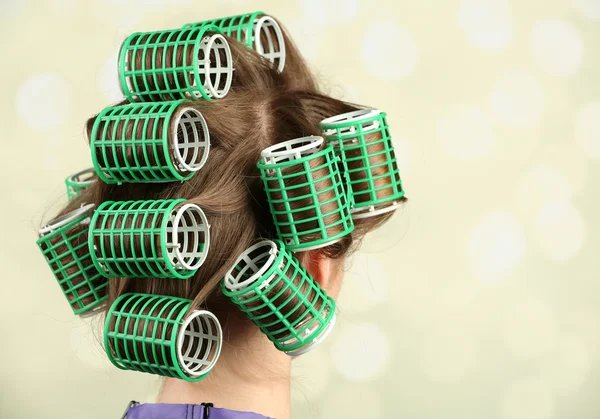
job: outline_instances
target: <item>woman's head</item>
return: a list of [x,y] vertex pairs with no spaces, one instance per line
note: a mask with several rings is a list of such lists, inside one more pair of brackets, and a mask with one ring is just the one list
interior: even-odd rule
[[[114,278],[109,280],[108,293],[108,306],[125,292],[168,295],[194,300],[192,307],[203,307],[218,313],[233,313],[237,311],[222,294],[219,284],[240,254],[259,239],[277,239],[277,234],[257,164],[261,158],[261,150],[295,138],[321,135],[320,122],[328,117],[358,110],[358,107],[330,97],[319,92],[314,78],[289,37],[284,31],[287,54],[285,70],[281,73],[269,62],[247,47],[231,38],[227,38],[233,57],[235,68],[231,90],[223,99],[208,101],[185,101],[184,106],[203,115],[210,134],[210,151],[205,164],[187,181],[167,183],[124,183],[120,185],[95,182],[65,208],[64,213],[79,207],[83,203],[93,203],[97,206],[106,201],[173,199],[182,198],[201,207],[210,225],[210,249],[203,264],[194,276],[186,280],[146,278]],[[391,213],[355,220],[355,230],[335,243],[313,250],[296,254],[301,262],[317,281],[335,298],[341,284],[342,263],[344,256],[356,246],[367,232],[380,225],[390,217]],[[87,132],[90,137],[96,116],[88,121]],[[114,126],[111,135],[118,135],[124,127]]]

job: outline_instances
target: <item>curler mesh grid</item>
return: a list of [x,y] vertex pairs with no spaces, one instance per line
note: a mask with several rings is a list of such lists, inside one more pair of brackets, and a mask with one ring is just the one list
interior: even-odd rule
[[264,150],[262,159],[258,164],[278,237],[282,239],[289,250],[308,250],[326,246],[339,240],[354,230],[354,226],[349,210],[350,206],[338,166],[339,159],[335,156],[333,148],[329,146],[319,151],[318,146],[324,141],[319,137],[304,137],[282,143]]
[[328,118],[321,122],[321,128],[328,143],[334,146],[342,161],[344,170],[347,175],[353,203],[351,211],[354,219],[367,217],[395,210],[400,204],[400,200],[405,194],[403,189],[392,140],[386,118],[386,114],[377,110],[360,110]]
[[193,301],[175,297],[146,294],[135,294],[131,293],[122,295],[113,303],[108,312],[105,323],[104,334],[105,349],[110,361],[119,369],[138,371],[169,377],[179,378],[192,382],[199,381],[206,377],[215,364],[220,354],[222,343],[222,329],[217,319],[210,311],[196,310],[187,315]]
[[285,249],[281,241],[264,240],[248,248],[237,260],[234,265],[227,273],[221,285],[222,292],[264,332],[278,349],[292,355],[297,355],[307,352],[326,337],[335,323],[335,301],[331,299],[294,256]]
[[105,108],[96,118],[90,136],[90,146],[94,167],[99,177],[106,183],[139,182],[158,182],[181,181],[189,179],[206,163],[210,147],[210,134],[206,123],[201,113],[194,108],[182,106],[183,100],[169,102],[128,104]]
[[95,213],[90,224],[89,242],[93,263],[104,276],[111,277],[146,278],[175,278],[186,279],[192,276],[205,260],[209,247],[209,226],[203,211],[195,204],[184,204],[184,199],[172,200],[124,201],[105,201]]
[[229,46],[218,27],[210,25],[201,27],[139,33],[132,34],[123,42],[119,55],[119,79],[124,96],[131,102],[150,102],[181,99],[211,99],[224,97],[230,89],[233,75],[233,62]]
[[262,12],[258,12],[227,17],[201,22],[187,24],[182,28],[187,28],[202,27],[208,25],[218,26],[224,33],[249,47],[274,64],[279,72],[283,71],[285,64],[286,52],[285,43],[282,30],[276,20],[270,16],[266,15]]
[[76,173],[70,176],[65,179],[65,183],[67,190],[67,194],[69,202],[80,195],[82,190],[86,188],[92,184],[97,180],[93,178],[95,174],[94,168],[89,168],[82,171]]
[[54,275],[73,312],[77,315],[82,314],[97,308],[106,301],[108,283],[93,265],[88,248],[88,230],[86,223],[92,212],[95,205],[89,204],[54,220],[40,230],[40,237],[36,242]]

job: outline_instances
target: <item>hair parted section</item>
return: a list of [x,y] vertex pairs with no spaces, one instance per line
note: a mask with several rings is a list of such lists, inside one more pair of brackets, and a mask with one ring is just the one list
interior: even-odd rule
[[[203,44],[192,42],[192,31],[203,31],[202,40],[220,32],[197,27],[131,35],[121,49],[121,82],[128,101],[186,99],[180,119],[153,123],[152,133],[168,125],[167,134],[177,132],[177,141],[168,140],[170,156],[180,155],[182,167],[198,165],[201,159],[188,146],[196,133],[208,140],[203,125],[193,119],[201,115],[210,134],[210,154],[203,164],[189,179],[158,183],[116,183],[96,182],[86,188],[62,210],[63,215],[85,203],[93,203],[98,207],[105,201],[151,201],[180,199],[201,209],[210,225],[210,251],[206,253],[201,268],[186,280],[162,279],[157,275],[132,269],[125,275],[116,270],[108,281],[109,304],[125,293],[158,294],[193,300],[191,308],[205,307],[214,311],[232,311],[231,303],[224,297],[219,284],[240,255],[259,239],[279,239],[258,164],[263,150],[293,139],[323,135],[319,122],[329,117],[362,109],[357,106],[330,97],[320,92],[315,79],[283,25],[275,20],[281,30],[281,41],[261,34],[262,46],[280,42],[285,46],[285,68],[280,72],[278,66],[231,36],[225,36],[231,61],[223,49],[215,49],[222,67],[234,65],[229,92],[217,100],[188,100],[203,97],[212,98],[207,80],[223,92],[225,88],[216,73],[200,79],[199,58]],[[318,157],[307,166],[311,173],[297,176],[297,197],[311,195],[310,177],[318,178],[317,190],[322,192],[322,212],[329,214],[327,234],[347,233],[313,251],[318,257],[341,258],[357,245],[364,235],[387,220],[393,213],[353,220],[345,214],[334,212],[332,199],[340,196],[340,179],[324,169],[332,165],[330,147],[325,142],[313,150]],[[110,139],[133,137],[146,138],[137,126],[114,123],[103,128]],[[139,160],[145,151],[121,145],[116,154],[107,154],[105,162],[109,163]],[[305,223],[307,235],[299,240],[313,240],[318,226],[313,219]],[[136,252],[150,254],[155,240],[136,243]],[[97,125],[108,124],[95,116],[87,122],[88,134]],[[166,155],[157,153],[151,161],[161,166],[166,163]],[[300,212],[297,222],[315,217],[312,211]],[[282,173],[295,175],[296,168],[286,168]],[[263,22],[263,32],[269,30],[268,22]],[[354,231],[347,231],[351,222]]]

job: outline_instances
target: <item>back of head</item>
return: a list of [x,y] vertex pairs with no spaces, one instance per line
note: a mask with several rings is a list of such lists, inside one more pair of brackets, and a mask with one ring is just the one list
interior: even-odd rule
[[[218,300],[221,295],[217,285],[239,254],[259,238],[276,238],[275,231],[256,164],[261,159],[261,150],[290,139],[320,134],[319,123],[327,117],[357,110],[355,106],[319,93],[314,77],[285,31],[287,53],[285,72],[280,73],[258,54],[235,40],[228,38],[235,64],[234,78],[231,90],[225,98],[212,101],[187,102],[184,106],[196,109],[202,113],[210,130],[211,145],[210,156],[203,168],[188,181],[177,183],[142,183],[114,185],[96,182],[68,205],[61,213],[67,213],[85,203],[93,202],[97,205],[105,201],[185,198],[203,209],[211,225],[211,248],[206,260],[196,275],[187,281],[151,279],[117,278],[109,280],[109,304],[125,292],[151,293],[177,296],[195,300],[195,305],[212,305],[211,300]],[[352,242],[357,242],[367,232],[389,218],[389,214],[357,221],[355,232],[342,241],[318,250],[325,256],[338,258],[343,256],[350,250]],[[91,118],[87,124],[88,136],[95,119]]]
[[[150,132],[164,129],[186,138],[208,130],[210,134],[210,151],[200,170],[187,180],[163,183],[107,183],[99,181],[86,188],[62,210],[60,215],[68,214],[85,204],[95,204],[96,208],[108,201],[130,201],[184,199],[202,209],[210,226],[210,248],[200,268],[187,280],[114,275],[98,288],[108,296],[106,309],[125,293],[148,294],[178,297],[193,301],[190,308],[202,307],[216,313],[226,327],[233,327],[230,318],[237,324],[240,317],[239,312],[224,295],[219,285],[241,254],[260,239],[277,239],[282,232],[276,224],[278,215],[293,212],[305,221],[306,238],[311,239],[310,231],[317,231],[317,219],[322,210],[327,215],[328,234],[338,234],[341,238],[309,252],[312,258],[341,259],[358,245],[365,234],[387,221],[393,213],[388,210],[354,218],[353,232],[347,234],[339,214],[327,210],[336,205],[328,200],[335,194],[335,181],[327,177],[316,186],[304,175],[293,176],[294,167],[285,171],[292,191],[288,202],[266,196],[265,189],[280,181],[264,181],[257,163],[264,157],[264,150],[293,139],[323,135],[321,122],[333,116],[359,111],[360,107],[330,97],[319,91],[315,79],[287,33],[282,31],[286,47],[285,69],[282,73],[269,61],[232,37],[227,37],[235,69],[229,94],[217,100],[184,100],[174,105],[179,119],[151,121],[149,125],[120,123],[98,115],[87,121],[87,132],[89,139],[101,131],[106,141],[143,136]],[[365,135],[373,143],[363,150],[349,149],[346,181],[357,186],[356,202],[363,200],[360,190],[372,190],[376,199],[389,196],[390,186],[397,180],[387,171],[385,162],[395,158],[387,145],[391,140],[385,127]],[[136,242],[132,240],[106,244],[116,253],[124,257],[133,254],[152,254],[159,243],[154,240]],[[123,165],[148,151],[123,146],[122,154],[102,155],[103,164]],[[301,199],[294,198],[308,195],[312,189],[320,189],[324,204],[315,210],[307,210]],[[145,220],[133,218],[113,223],[112,228],[143,227]],[[325,156],[311,160],[316,176],[325,169]],[[166,156],[152,156],[158,166],[164,165]],[[89,246],[106,246],[92,238]],[[85,252],[83,243],[76,242],[78,252]],[[366,162],[359,156],[365,152],[372,161]],[[189,159],[188,150],[184,147],[180,154]],[[372,166],[368,177],[361,173],[367,170],[367,164]],[[82,224],[74,227],[82,231],[87,227]],[[401,194],[396,203],[406,200]]]

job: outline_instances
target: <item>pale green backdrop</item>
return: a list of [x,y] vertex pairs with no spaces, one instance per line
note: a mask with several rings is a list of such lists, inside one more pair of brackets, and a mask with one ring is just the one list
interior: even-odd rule
[[83,129],[84,120],[120,97],[116,76],[116,55],[121,41],[132,31],[180,27],[183,23],[262,9],[283,21],[331,95],[387,110],[409,202],[382,231],[371,235],[349,269],[340,302],[339,324],[325,345],[294,363],[295,418],[591,419],[600,417],[600,295],[599,254],[600,106],[600,0],[351,0],[337,1],[95,0],[0,0],[1,233],[0,346],[0,418],[119,418],[129,400],[152,401],[159,381],[148,375],[118,371],[107,362],[93,332],[95,325],[74,318],[35,245],[36,230],[66,199],[63,178],[90,165]]

